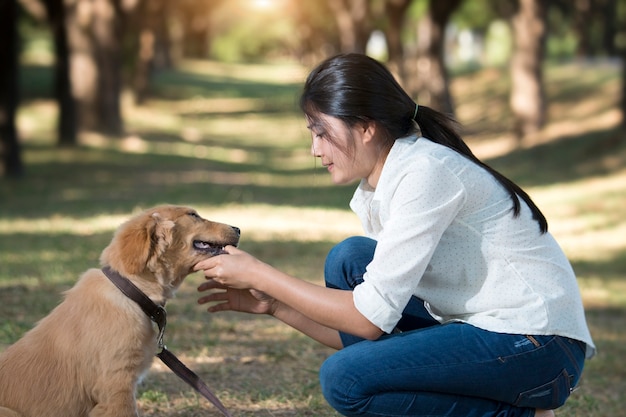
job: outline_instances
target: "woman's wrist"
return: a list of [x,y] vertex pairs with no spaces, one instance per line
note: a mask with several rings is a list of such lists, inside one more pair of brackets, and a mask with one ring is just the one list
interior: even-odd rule
[[279,312],[284,305],[278,300],[277,299],[273,299],[268,314],[276,318],[279,318],[280,314],[280,312]]

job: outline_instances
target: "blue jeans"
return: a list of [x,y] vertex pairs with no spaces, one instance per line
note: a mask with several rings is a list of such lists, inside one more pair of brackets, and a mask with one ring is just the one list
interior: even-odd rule
[[[553,409],[563,404],[578,381],[583,368],[585,344],[567,337],[508,334],[490,332],[465,323],[438,324],[425,309],[422,301],[414,297],[407,306],[397,327],[399,331],[372,341],[341,333],[344,348],[328,358],[321,367],[320,378],[323,394],[331,406],[344,416],[456,416],[460,417],[491,416],[534,416],[534,408]],[[362,281],[366,266],[372,259],[376,242],[365,237],[352,237],[338,244],[328,255],[325,268],[326,285],[333,288],[352,289]]]

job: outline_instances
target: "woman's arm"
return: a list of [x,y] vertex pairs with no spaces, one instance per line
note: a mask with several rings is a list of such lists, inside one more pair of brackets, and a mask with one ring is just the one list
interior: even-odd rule
[[344,348],[338,331],[329,327],[320,324],[310,319],[287,305],[277,301],[276,309],[272,315],[283,322],[300,331],[315,340],[325,345],[338,350]]
[[341,347],[337,330],[372,340],[380,337],[384,333],[357,310],[354,305],[351,291],[326,288],[288,275],[264,263],[243,251],[230,246],[226,248],[230,255],[222,255],[207,259],[196,265],[195,270],[203,270],[206,277],[225,287],[242,290],[255,289],[275,299],[278,303],[273,310],[273,314],[282,321],[327,345],[334,347]]
[[212,313],[222,311],[235,311],[256,314],[266,314],[271,315],[321,343],[338,350],[343,347],[338,331],[322,325],[308,318],[290,307],[259,291],[252,289],[237,289],[223,286],[214,280],[209,279],[198,287],[198,291],[209,293],[197,299],[199,304],[211,303],[207,310]]

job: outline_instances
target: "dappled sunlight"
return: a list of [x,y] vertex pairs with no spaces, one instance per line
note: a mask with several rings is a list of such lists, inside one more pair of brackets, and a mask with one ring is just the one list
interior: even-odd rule
[[617,252],[626,250],[626,219],[624,215],[624,200],[626,193],[626,170],[622,170],[608,177],[591,177],[565,184],[555,184],[544,187],[532,187],[529,192],[535,201],[542,209],[548,220],[550,229],[570,257],[577,259],[604,259],[609,258]]
[[50,217],[34,218],[30,217],[26,218],[16,218],[8,219],[0,218],[0,235],[4,235],[20,233],[25,234],[36,234],[45,233],[47,235],[70,233],[77,236],[93,234],[112,230],[128,219],[130,215],[117,215],[103,214],[86,218],[78,218],[70,216],[57,215]]
[[513,136],[511,130],[512,117],[509,105],[508,80],[510,76],[506,69],[486,69],[466,76],[452,78],[451,87],[455,100],[457,117],[464,127],[464,136],[477,156],[484,158],[493,158],[504,155],[516,149],[527,148],[569,137],[579,137],[587,133],[613,128],[619,124],[620,114],[617,106],[620,91],[619,64],[608,62],[588,64],[580,62],[549,67],[545,75],[548,105],[548,118],[546,126],[538,132],[527,137],[520,143]]
[[489,138],[481,135],[482,139],[474,141],[470,140],[467,142],[473,153],[482,160],[486,160],[499,157],[507,154],[519,148],[519,143],[513,134],[500,134],[495,137]]
[[210,140],[212,135],[222,138],[227,137],[233,137],[232,145],[258,145],[269,142],[273,144],[273,152],[277,152],[286,145],[292,148],[295,144],[308,154],[310,137],[303,117],[286,116],[282,117],[250,114],[243,117],[221,117],[215,120],[205,119],[205,137]]
[[227,63],[204,60],[186,60],[180,63],[179,69],[203,76],[211,76],[226,77],[234,79],[254,82],[271,83],[282,85],[290,83],[295,83],[299,84],[303,83],[308,73],[308,69],[296,63],[288,63],[284,62],[279,65],[256,64],[250,63]]
[[[350,211],[342,210],[269,206],[269,205],[252,204],[250,205],[234,205],[217,207],[204,205],[194,206],[202,216],[211,220],[236,225],[244,231],[247,240],[266,241],[285,239],[300,241],[338,240],[351,235],[363,233],[356,217]],[[61,234],[72,234],[78,236],[112,231],[130,217],[130,213],[125,215],[114,215],[104,214],[82,218],[58,215],[48,218],[24,218],[0,219],[0,236],[19,233],[26,234],[39,234],[44,232],[48,235]]]
[[[263,112],[274,110],[272,106],[272,101],[265,98],[235,97],[217,97],[195,96],[187,99],[175,100],[162,100],[155,98],[148,100],[149,106],[144,105],[138,106],[132,102],[125,103],[124,111],[133,117],[132,124],[149,128],[163,125],[168,128],[178,127],[184,121],[180,118],[192,118],[197,119],[204,118],[211,120],[228,115],[236,116],[248,113]],[[151,126],[151,121],[157,121],[157,126]],[[159,116],[155,116],[155,109],[159,109]]]
[[556,140],[560,140],[567,137],[578,137],[586,133],[617,127],[621,120],[621,114],[618,109],[613,108],[600,112],[585,112],[585,114],[577,117],[575,122],[570,118],[559,121],[554,121],[547,124],[545,128],[535,134],[529,136],[522,145],[527,148]]
[[54,134],[54,128],[58,112],[57,107],[54,102],[47,100],[36,100],[29,103],[28,107],[23,106],[18,108],[16,122],[20,137],[20,140],[26,143],[48,143],[53,140]]
[[[600,277],[596,274],[595,276],[579,276],[578,281],[584,305],[586,309],[611,307],[620,308],[626,303],[626,283],[618,277],[608,281],[605,277]],[[626,337],[622,333],[622,337]]]
[[175,141],[162,142],[142,139],[141,137],[136,135],[128,136],[121,140],[117,141],[112,141],[108,138],[98,134],[90,133],[81,135],[81,144],[88,146],[98,148],[132,153],[162,155],[169,155],[202,159],[210,159],[218,161],[235,163],[254,162],[255,155],[242,149],[233,149],[220,146],[215,146]]
[[558,121],[569,120],[571,123],[573,119],[577,122],[581,119],[593,118],[593,117],[608,111],[618,111],[617,105],[620,99],[618,79],[610,85],[604,85],[591,96],[584,100],[576,101],[562,101],[564,102],[555,101],[549,104],[549,113],[548,120]]
[[267,101],[262,99],[247,98],[223,97],[210,98],[204,97],[195,97],[176,103],[169,103],[173,110],[182,114],[204,114],[209,117],[213,114],[223,115],[230,113],[248,113],[257,111],[263,111]]
[[[626,303],[626,282],[618,266],[626,251],[626,223],[624,203],[626,196],[626,169],[621,169],[610,176],[590,177],[564,184],[554,184],[543,187],[533,187],[528,191],[547,217],[550,230],[574,265],[584,304],[586,309],[611,307],[622,308]],[[596,333],[595,337],[607,337]]]
[[246,239],[265,241],[278,240],[309,241],[322,241],[327,240],[336,241],[352,235],[359,235],[363,233],[359,221],[351,211],[343,210],[285,207],[277,207],[258,205],[253,207],[236,206],[211,212],[212,217],[235,224],[244,231]]

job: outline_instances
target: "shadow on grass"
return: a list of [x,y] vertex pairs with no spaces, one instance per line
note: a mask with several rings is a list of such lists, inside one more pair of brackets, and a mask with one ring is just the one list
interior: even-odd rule
[[[354,186],[316,185],[316,175],[325,178],[325,173],[316,173],[314,163],[308,168],[285,168],[271,160],[277,157],[289,158],[290,150],[273,148],[269,145],[241,145],[237,148],[255,156],[256,163],[229,162],[224,160],[149,154],[134,154],[108,150],[83,148],[60,150],[53,147],[25,147],[28,161],[26,177],[19,181],[0,180],[0,215],[4,217],[27,216],[45,217],[55,213],[70,215],[90,215],[103,212],[121,213],[128,212],[137,207],[146,207],[161,203],[188,204],[264,203],[279,205],[307,206],[346,209]],[[566,183],[593,176],[607,175],[626,164],[626,141],[619,140],[620,131],[610,130],[568,138],[527,149],[521,149],[487,162],[524,187]],[[263,184],[256,180],[259,175],[272,175],[274,184]],[[162,141],[180,141],[175,135],[169,137],[154,133]],[[309,183],[300,185],[301,181],[290,180],[299,176],[311,179]]]
[[[279,83],[265,82],[258,80],[245,80],[233,75],[219,75],[181,70],[161,70],[155,74],[152,80],[152,95],[162,99],[175,101],[188,99],[191,97],[246,98],[267,100],[266,111],[271,112],[283,110],[292,110],[296,108],[298,95],[302,89],[303,81],[298,83]],[[54,98],[53,89],[53,68],[48,65],[29,64],[20,66],[20,88],[22,100],[49,99]]]
[[[81,148],[61,151],[53,148],[37,148],[27,147],[26,151],[30,160],[39,162],[29,162],[26,176],[18,181],[0,181],[0,214],[3,218],[24,217],[45,218],[57,213],[69,216],[87,216],[103,213],[128,213],[139,206],[145,208],[158,204],[167,203],[189,205],[208,205],[264,203],[274,205],[282,205],[337,208],[346,209],[354,186],[337,186],[316,184],[315,168],[285,169],[271,165],[222,162],[215,160],[148,154],[131,154],[113,151]],[[271,175],[280,185],[265,184],[257,180],[259,175]]]
[[[252,81],[244,80],[238,77],[225,75],[213,75],[181,70],[163,71],[154,77],[154,93],[161,98],[172,100],[181,100],[196,96],[211,97],[221,97],[263,99],[270,100],[275,103],[290,103],[294,106],[297,102],[297,96],[302,88],[302,83],[266,83],[256,80]],[[269,106],[268,111],[277,111],[276,105]]]
[[626,251],[618,251],[614,256],[604,259],[592,261],[588,260],[578,260],[572,261],[572,265],[577,275],[582,276],[593,276],[602,277],[603,280],[610,281],[616,281],[625,282],[624,272],[626,271]]

